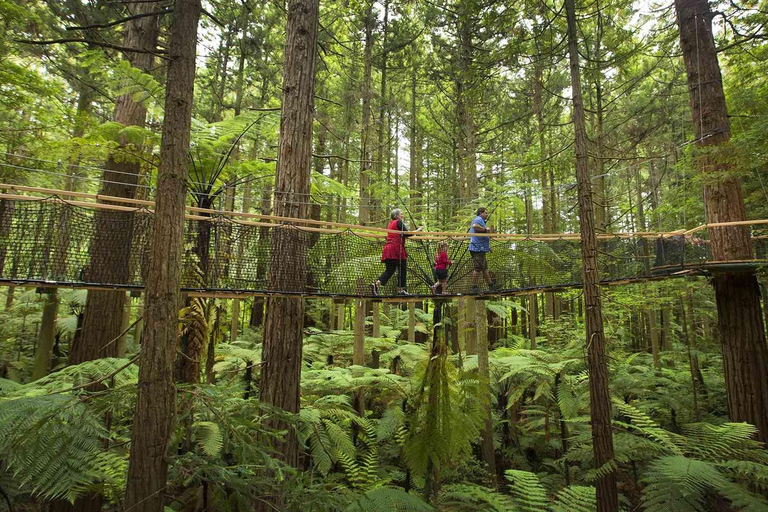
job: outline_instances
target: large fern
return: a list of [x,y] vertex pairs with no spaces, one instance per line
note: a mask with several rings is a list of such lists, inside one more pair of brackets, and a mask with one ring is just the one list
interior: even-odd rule
[[716,493],[728,499],[738,509],[748,511],[765,511],[768,505],[764,497],[750,492],[743,486],[733,483],[717,468],[715,464],[678,455],[671,455],[654,460],[648,467],[643,479],[646,486],[643,492],[643,500],[644,508],[647,512],[678,511],[682,512],[707,510],[707,494]]
[[404,512],[430,512],[436,510],[415,495],[406,492],[402,490],[389,487],[377,487],[364,493],[352,502],[346,509],[347,512],[391,511]]
[[55,394],[1,400],[0,405],[0,451],[19,488],[26,489],[47,499],[62,498],[73,500],[85,488],[100,480],[105,475],[110,476],[109,482],[122,484],[124,475],[115,474],[125,470],[126,466],[113,456],[106,455],[104,451],[104,440],[108,434],[101,418],[94,416],[83,402],[72,396]]

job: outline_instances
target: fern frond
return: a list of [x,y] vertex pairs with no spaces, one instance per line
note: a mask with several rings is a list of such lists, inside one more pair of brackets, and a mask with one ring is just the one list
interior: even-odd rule
[[451,510],[472,512],[477,511],[504,512],[515,509],[513,501],[510,497],[497,492],[489,488],[473,484],[464,483],[444,486],[438,498],[439,504],[443,507]]
[[510,483],[511,490],[514,497],[514,502],[518,509],[527,512],[540,512],[548,507],[548,498],[546,490],[541,484],[538,477],[534,473],[518,470],[506,470],[505,477]]
[[206,421],[193,422],[192,426],[194,439],[198,444],[205,454],[211,457],[217,457],[221,452],[223,445],[223,436],[219,426],[217,423]]
[[768,504],[763,497],[749,492],[746,488],[727,479],[714,464],[681,456],[671,455],[652,462],[645,473],[643,480],[647,485],[643,492],[643,502],[648,512],[675,511],[704,511],[706,507],[706,492],[715,492],[730,500],[735,508],[754,512],[765,510]]
[[415,495],[406,492],[402,490],[388,487],[378,487],[366,492],[347,507],[346,512],[353,512],[386,511],[407,512],[433,512],[435,509]]
[[596,502],[596,492],[594,487],[578,486],[573,485],[566,487],[559,492],[552,507],[552,512],[592,512],[597,509]]

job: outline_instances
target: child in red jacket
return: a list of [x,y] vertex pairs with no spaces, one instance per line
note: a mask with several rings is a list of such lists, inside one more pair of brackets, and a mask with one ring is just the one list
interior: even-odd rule
[[448,248],[447,242],[443,241],[438,244],[437,253],[435,259],[435,266],[434,268],[437,281],[431,287],[433,294],[437,293],[437,289],[440,285],[443,294],[447,294],[447,284],[448,274],[447,269],[452,263],[448,258],[447,252]]

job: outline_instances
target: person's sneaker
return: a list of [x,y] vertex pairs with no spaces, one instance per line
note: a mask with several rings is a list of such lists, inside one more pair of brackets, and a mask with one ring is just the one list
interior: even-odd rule
[[411,295],[408,291],[404,290],[400,290],[398,293],[398,295],[405,296],[411,296]]
[[479,293],[479,289],[478,286],[472,286],[470,289],[470,293],[472,294],[476,294]]
[[378,286],[375,281],[369,286],[371,286],[372,292],[374,296],[378,296],[379,295],[379,291]]

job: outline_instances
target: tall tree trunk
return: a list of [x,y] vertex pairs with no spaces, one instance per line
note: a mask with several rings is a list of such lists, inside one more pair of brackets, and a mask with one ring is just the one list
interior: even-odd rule
[[249,11],[247,4],[244,0],[241,6],[241,12],[239,22],[241,34],[239,45],[239,51],[238,70],[237,72],[234,111],[234,115],[237,116],[241,113],[244,88],[244,70],[246,58],[248,17]]
[[167,471],[167,447],[173,427],[176,402],[173,370],[176,351],[184,227],[184,217],[192,109],[193,104],[197,34],[202,0],[176,0],[170,36],[168,74],[159,168],[155,220],[150,246],[149,269],[145,299],[145,325],[140,364],[137,404],[134,418],[126,492],[125,508],[134,512],[159,512],[163,510]]
[[418,69],[417,58],[414,51],[412,57],[411,88],[411,121],[409,142],[410,150],[409,186],[411,190],[410,195],[411,210],[418,211],[420,202],[419,200],[420,196],[417,185],[421,180],[421,152],[418,125],[417,79]]
[[581,248],[583,264],[583,284],[585,307],[586,340],[589,372],[591,421],[595,468],[603,468],[603,477],[596,479],[597,512],[618,512],[618,496],[615,470],[603,467],[614,462],[614,451],[611,427],[611,410],[600,292],[591,182],[588,165],[586,126],[580,79],[579,59],[576,26],[575,0],[565,0],[568,26],[568,42],[573,104],[573,120],[574,126]]
[[384,0],[384,16],[382,32],[381,78],[380,89],[379,108],[378,131],[378,143],[376,155],[377,179],[379,183],[385,183],[389,187],[389,179],[385,180],[384,169],[384,162],[387,161],[387,176],[389,173],[389,164],[390,148],[389,144],[390,136],[390,126],[387,119],[388,109],[387,69],[389,52],[388,47],[389,0]]
[[473,199],[478,197],[479,183],[477,173],[477,162],[476,158],[477,144],[476,128],[473,113],[472,88],[474,84],[472,27],[467,10],[466,2],[461,2],[458,23],[458,30],[460,42],[459,75],[456,82],[457,106],[457,119],[459,123],[459,143],[458,148],[460,183],[460,197],[467,199]]
[[[288,5],[282,111],[276,178],[275,214],[282,216],[306,218],[308,208],[303,204],[309,192],[314,107],[315,70],[319,0],[290,0]],[[270,297],[267,301],[267,311],[264,337],[260,397],[261,401],[293,413],[299,410],[302,351],[302,321],[304,317],[304,299]],[[293,229],[278,229],[272,234],[271,255],[270,290],[302,290],[306,282],[306,255],[303,236]],[[294,467],[298,465],[298,440],[294,431],[290,431],[276,448],[286,463]],[[285,425],[272,421],[269,426],[284,429]],[[259,505],[265,510],[273,510],[272,504]]]
[[359,211],[359,223],[365,225],[370,219],[371,195],[369,189],[371,185],[372,157],[371,149],[373,142],[371,131],[372,68],[373,26],[375,22],[373,12],[373,0],[368,0],[365,13],[365,36],[364,59],[364,71],[362,97],[362,120],[359,195],[360,204]]
[[[96,229],[92,246],[100,249],[92,255],[86,277],[87,281],[109,284],[125,284],[128,279],[132,235],[133,213],[102,210],[96,212]],[[112,344],[101,351],[103,344],[119,335],[126,294],[121,291],[90,290],[87,296],[84,312],[83,329],[80,341],[70,353],[70,364],[77,364],[100,357],[116,357],[117,345]],[[103,176],[104,181],[100,193],[104,195],[130,198],[134,197],[141,169],[139,158],[128,158],[124,152],[131,143],[124,134],[119,141],[121,150],[110,153]],[[159,16],[146,16],[127,22],[122,46],[155,51],[159,27]],[[119,96],[115,103],[114,120],[124,126],[145,127],[147,109],[141,104],[134,101],[133,93]],[[145,73],[152,72],[153,54],[129,52],[125,58],[134,67]],[[151,13],[157,9],[156,3],[138,2],[127,5],[135,15]],[[109,253],[103,252],[102,247],[110,247]],[[96,254],[104,256],[96,259]]]
[[[739,176],[732,174],[733,164],[729,144],[730,128],[721,75],[712,30],[712,14],[707,0],[674,0],[680,32],[680,40],[687,73],[689,94],[697,143],[701,151],[697,161],[704,177],[705,203],[708,222],[714,223],[746,220],[746,215]],[[768,443],[768,350],[761,312],[758,282],[754,273],[715,273],[714,281],[730,420],[736,422],[749,422],[759,429],[758,440]],[[718,261],[752,259],[752,249],[749,230],[746,226],[717,227],[709,230],[712,257]]]

